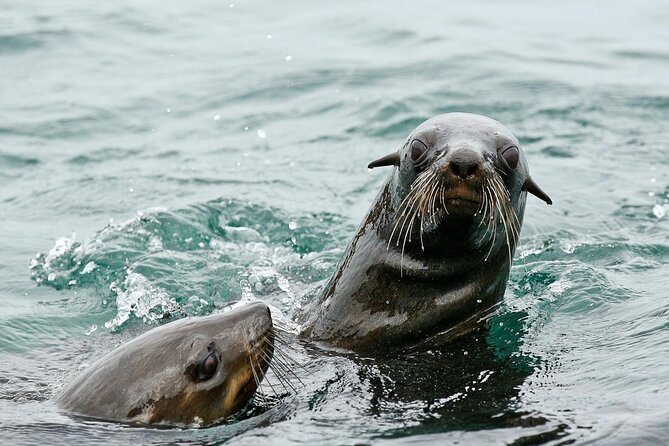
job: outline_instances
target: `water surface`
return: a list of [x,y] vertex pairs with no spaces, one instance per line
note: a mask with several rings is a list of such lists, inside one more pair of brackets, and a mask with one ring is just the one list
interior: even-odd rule
[[[669,442],[669,154],[669,9],[661,2],[471,2],[461,5],[438,2],[317,2],[206,1],[177,4],[143,0],[107,2],[0,2],[0,316],[0,441],[4,444],[122,444],[207,443],[258,444],[259,440],[284,444],[532,444],[536,443],[657,444]],[[303,345],[293,354],[307,365],[297,371],[305,385],[266,404],[251,405],[236,421],[209,429],[159,430],[72,419],[59,412],[49,400],[81,369],[117,345],[173,317],[211,313],[229,301],[245,297],[265,300],[288,318],[332,270],[388,173],[364,168],[368,162],[398,148],[408,132],[425,119],[450,110],[487,114],[508,126],[522,142],[534,178],[555,200],[552,208],[529,196],[522,235],[504,302],[477,330],[440,348],[382,360],[330,354]]]

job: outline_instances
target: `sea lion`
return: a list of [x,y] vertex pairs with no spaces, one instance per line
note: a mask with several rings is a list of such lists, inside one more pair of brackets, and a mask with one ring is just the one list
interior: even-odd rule
[[448,113],[431,118],[418,126],[408,137],[400,150],[368,164],[370,169],[381,166],[394,166],[393,170],[346,250],[335,271],[324,287],[321,295],[304,314],[302,336],[353,351],[377,351],[424,338],[453,327],[499,301],[503,296],[523,218],[527,191],[552,205],[551,200],[530,177],[527,164],[519,143],[509,130],[491,118],[467,113]]
[[274,352],[274,331],[269,308],[264,303],[254,302],[219,314],[181,319],[151,330],[114,350],[93,364],[66,387],[56,402],[64,409],[74,414],[100,419],[126,422],[205,426],[222,420],[236,412],[248,402],[266,373]]

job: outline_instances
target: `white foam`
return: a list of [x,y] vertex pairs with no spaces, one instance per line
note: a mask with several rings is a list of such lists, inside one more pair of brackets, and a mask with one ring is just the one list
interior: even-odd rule
[[73,233],[71,237],[62,237],[56,240],[55,244],[52,248],[47,254],[44,259],[44,269],[49,269],[55,261],[59,259],[72,250],[75,242],[76,233]]
[[123,284],[124,289],[120,289],[116,282],[109,287],[117,293],[117,314],[115,318],[105,323],[105,327],[109,329],[115,329],[119,327],[133,315],[150,323],[162,318],[166,312],[173,312],[180,309],[174,298],[170,298],[168,294],[163,290],[155,286],[144,276],[135,272],[129,272]]

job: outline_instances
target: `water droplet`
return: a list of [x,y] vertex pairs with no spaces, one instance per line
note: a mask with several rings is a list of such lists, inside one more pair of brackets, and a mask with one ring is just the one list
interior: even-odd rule
[[296,222],[292,221],[288,223],[288,225],[291,230],[293,230],[297,229],[298,226]]
[[257,132],[258,137],[262,139],[266,138],[266,133],[264,129],[259,129]]
[[655,183],[656,182],[656,178],[651,178],[650,181],[651,183]]
[[653,191],[649,192],[648,191],[648,196],[653,197],[655,194],[655,192],[651,192]]
[[169,108],[167,108],[166,111],[167,113],[171,113],[171,109]]
[[285,61],[291,61],[292,59],[292,55],[288,55],[284,57]]
[[134,188],[130,188],[128,189],[130,193],[133,193],[135,191]]
[[245,126],[244,129],[246,131],[248,131],[249,127],[247,126]]
[[93,271],[97,266],[94,261],[89,261],[84,267],[80,273],[80,275],[87,274]]
[[220,120],[221,119],[220,115],[214,115],[213,120],[216,121]]
[[665,206],[658,204],[657,204],[653,207],[652,211],[655,216],[659,219],[664,217],[666,214],[669,207],[669,206]]
[[235,7],[234,3],[231,3],[229,6],[230,8],[234,8]]
[[272,34],[267,34],[266,37],[267,39],[271,40],[273,38]]

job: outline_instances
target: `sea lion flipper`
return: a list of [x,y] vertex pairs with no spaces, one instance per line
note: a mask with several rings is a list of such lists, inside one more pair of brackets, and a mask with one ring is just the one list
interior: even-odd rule
[[395,152],[378,159],[368,164],[367,168],[372,169],[376,167],[389,166],[399,166],[400,162],[400,158],[399,153]]
[[553,205],[552,199],[535,183],[531,177],[528,177],[525,181],[523,185],[523,189],[534,195],[544,201],[549,205]]

